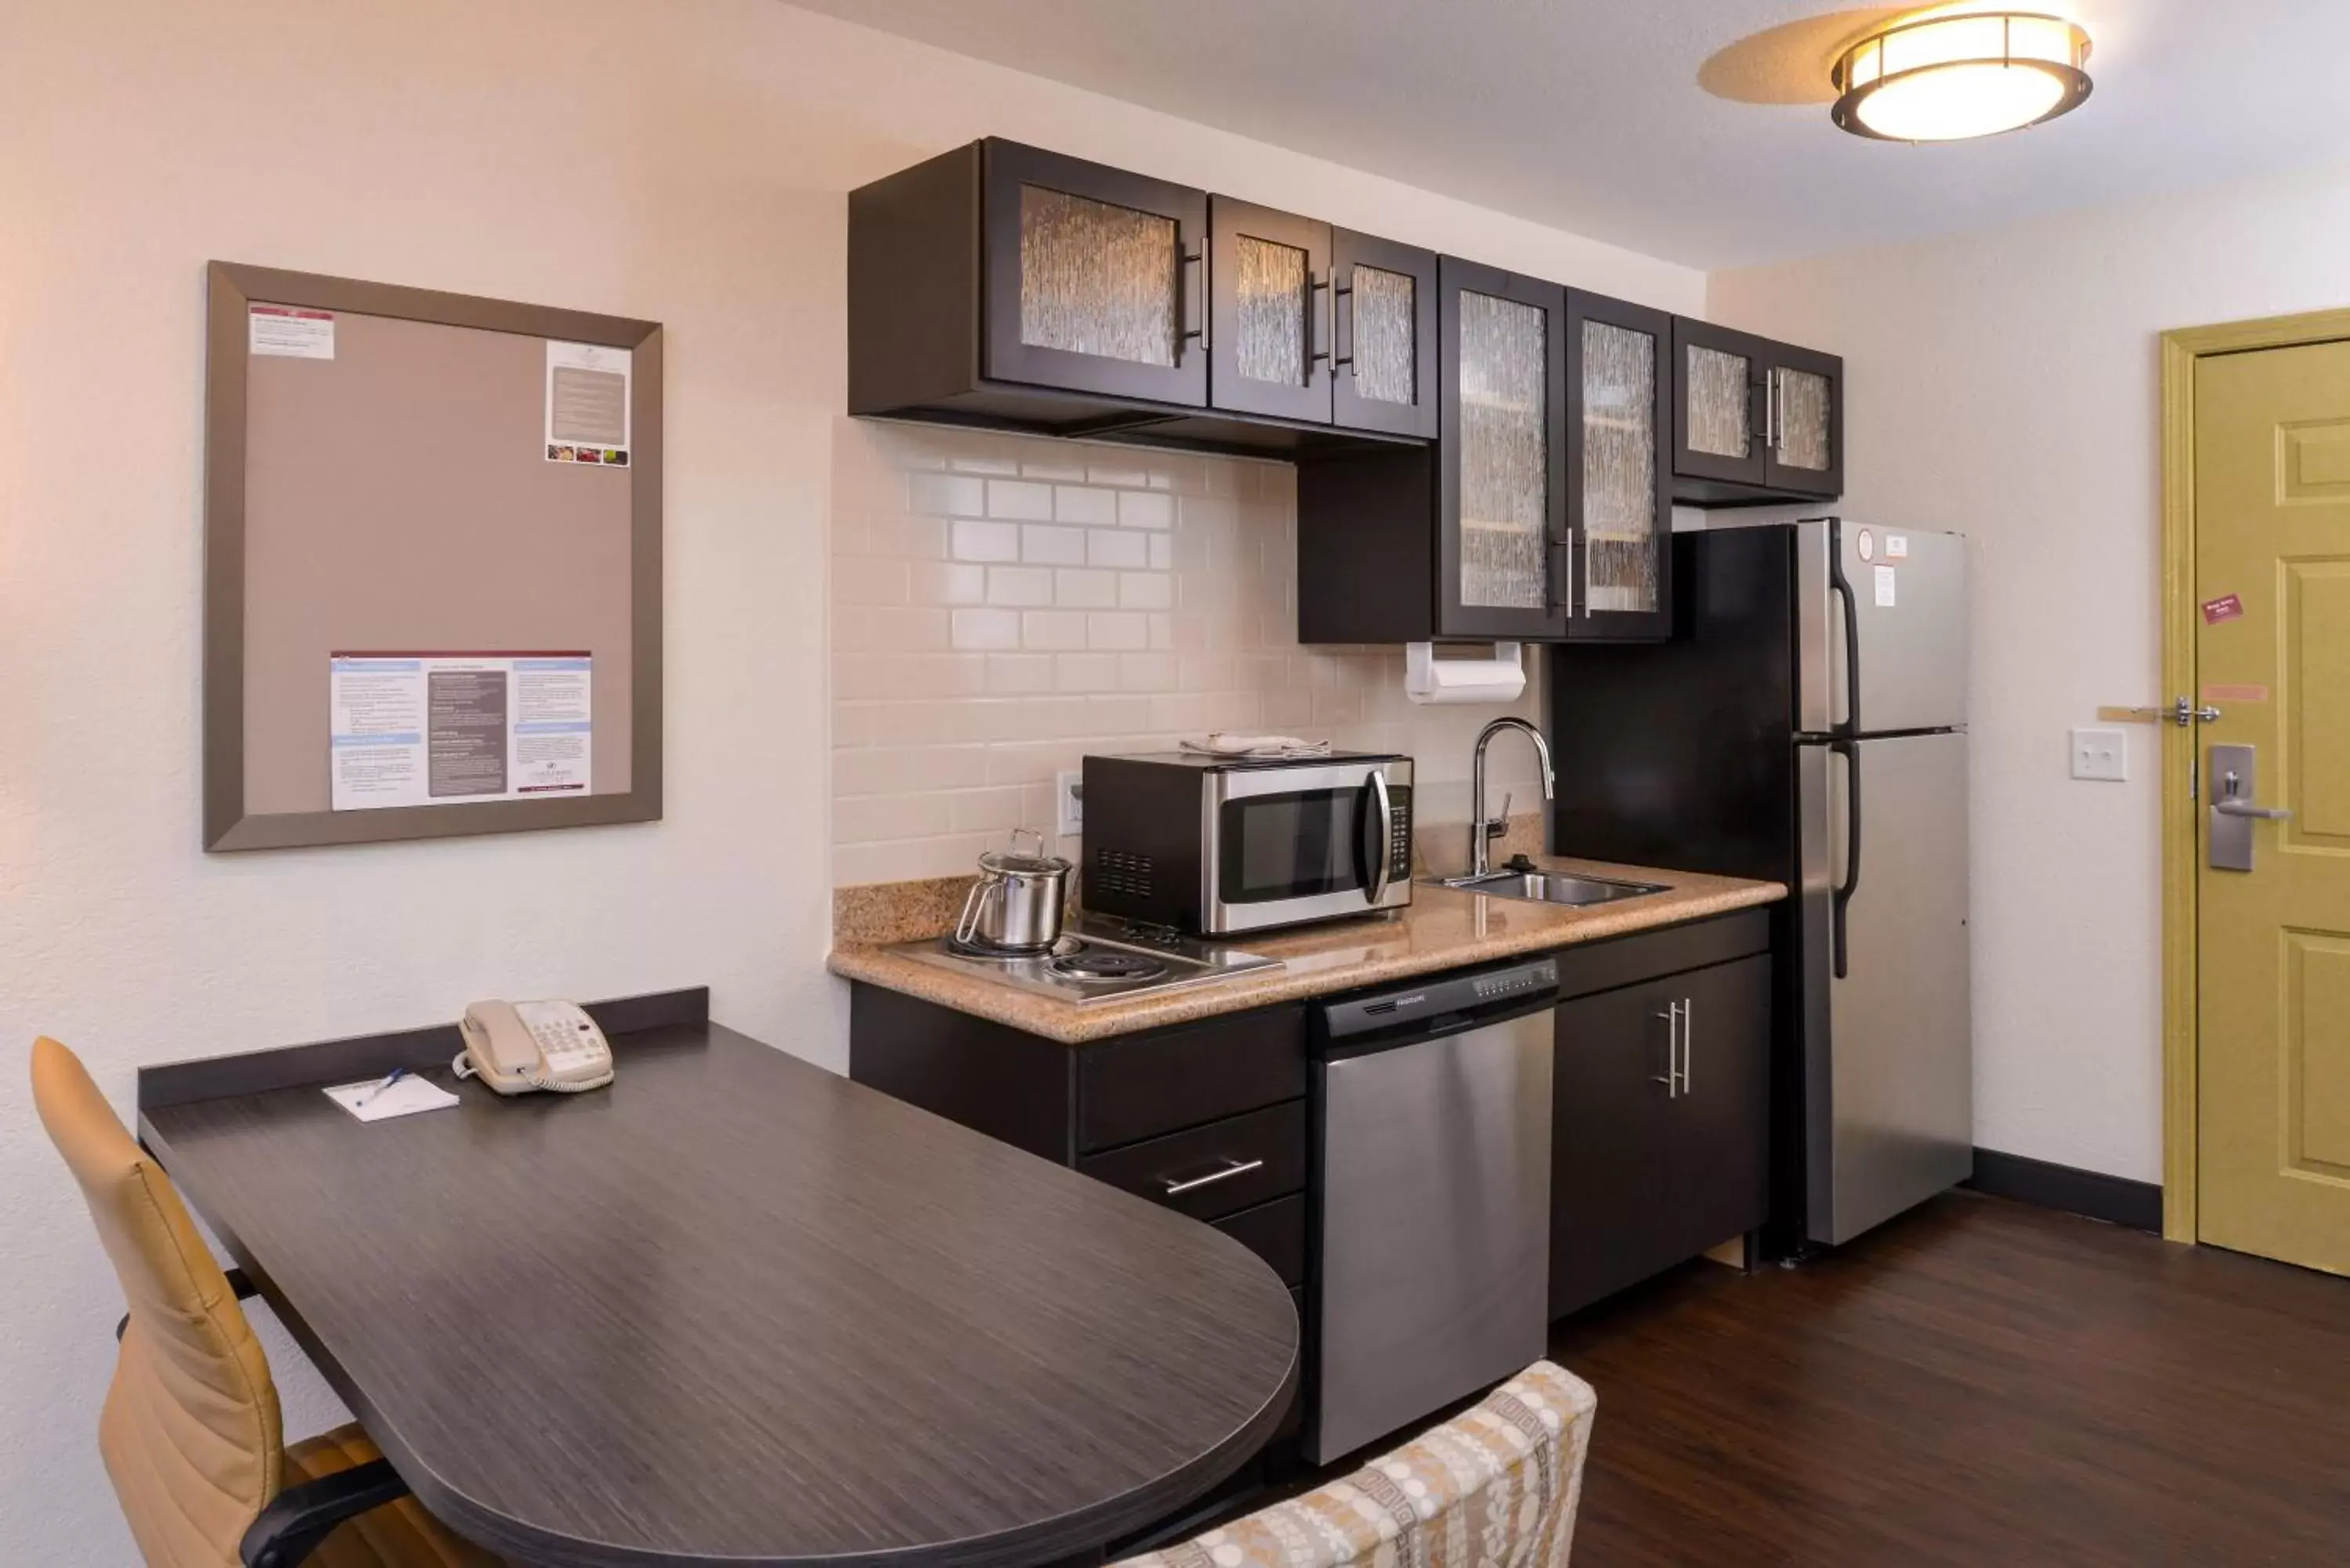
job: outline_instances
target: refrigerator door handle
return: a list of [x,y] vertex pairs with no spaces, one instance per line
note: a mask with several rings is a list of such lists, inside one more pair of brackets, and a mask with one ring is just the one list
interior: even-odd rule
[[1842,555],[1842,524],[1831,519],[1827,556],[1831,588],[1840,597],[1844,607],[1843,634],[1847,705],[1846,718],[1842,725],[1831,725],[1841,734],[1857,734],[1861,730],[1860,701],[1859,641],[1856,610],[1856,596],[1844,571]]
[[1832,947],[1834,977],[1842,980],[1848,973],[1847,950],[1848,905],[1860,882],[1862,846],[1861,763],[1858,743],[1846,738],[1831,742],[1829,749],[1844,759],[1846,766],[1846,863],[1844,878],[1832,890]]

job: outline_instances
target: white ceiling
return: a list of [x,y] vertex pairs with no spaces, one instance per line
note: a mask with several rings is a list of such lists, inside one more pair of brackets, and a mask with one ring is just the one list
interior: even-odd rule
[[1761,0],[795,0],[806,7],[1006,65],[1690,265],[1721,267],[1980,226],[2011,217],[2202,185],[2298,165],[2350,159],[2350,119],[2341,81],[2350,53],[2350,5],[2341,0],[2086,0],[2029,8],[2066,10],[2091,29],[2095,93],[2080,110],[2042,128],[1975,143],[1929,148],[1870,142],[1834,130],[1823,105],[1735,103],[1706,93],[1696,79],[1708,57],[1748,35],[1851,5]]

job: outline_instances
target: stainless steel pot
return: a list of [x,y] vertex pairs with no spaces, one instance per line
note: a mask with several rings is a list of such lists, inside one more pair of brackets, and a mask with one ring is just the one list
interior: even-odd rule
[[[959,945],[1017,952],[1042,951],[1059,938],[1074,866],[1066,858],[1044,854],[1043,836],[1030,829],[1014,830],[1013,849],[980,856],[980,877],[968,894],[953,936]],[[1034,841],[1034,854],[1020,854],[1017,844],[1024,836]]]

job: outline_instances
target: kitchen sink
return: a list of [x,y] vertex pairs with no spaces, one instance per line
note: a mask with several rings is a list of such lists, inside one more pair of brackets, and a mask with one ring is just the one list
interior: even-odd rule
[[1507,898],[1566,906],[1589,906],[1646,896],[1667,890],[1663,885],[1618,881],[1535,870],[1512,870],[1494,871],[1482,877],[1442,879],[1439,885],[1485,896]]

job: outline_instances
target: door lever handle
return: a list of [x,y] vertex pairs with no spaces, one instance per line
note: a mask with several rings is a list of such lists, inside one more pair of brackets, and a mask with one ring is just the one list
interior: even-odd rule
[[2221,798],[2213,803],[2213,811],[2227,816],[2279,821],[2290,820],[2293,814],[2289,808],[2261,805],[2241,797],[2245,793],[2242,779],[2238,772],[2231,769],[2224,774]]

